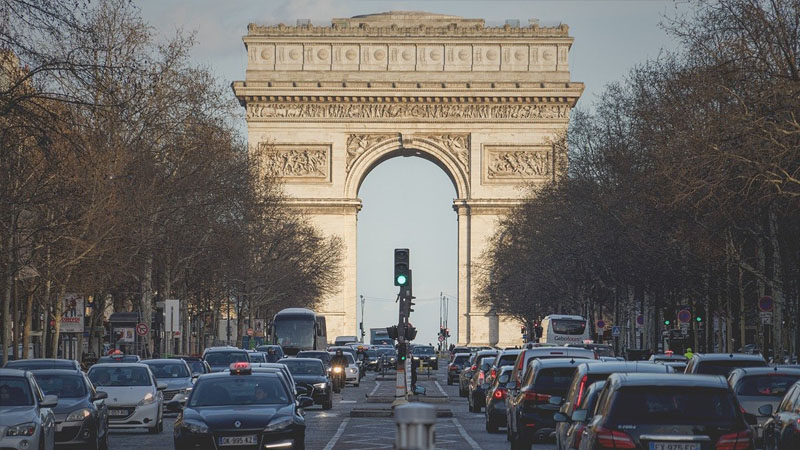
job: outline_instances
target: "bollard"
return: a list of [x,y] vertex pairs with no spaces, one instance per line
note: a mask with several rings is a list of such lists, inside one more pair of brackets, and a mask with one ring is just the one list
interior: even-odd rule
[[433,450],[435,447],[435,435],[434,428],[436,420],[436,411],[435,407],[429,405],[418,403],[410,403],[394,409],[394,415],[397,426],[397,431],[395,449],[400,450]]

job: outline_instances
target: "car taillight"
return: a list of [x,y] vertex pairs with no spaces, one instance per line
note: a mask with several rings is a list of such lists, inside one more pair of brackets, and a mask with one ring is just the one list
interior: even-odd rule
[[722,435],[717,442],[714,450],[752,450],[752,434],[749,429],[744,431]]
[[449,369],[451,371],[456,371],[458,370],[457,366],[451,365]]
[[588,375],[584,375],[581,380],[579,386],[577,399],[575,405],[580,405],[588,379]]
[[506,398],[507,392],[508,391],[504,388],[498,388],[494,391],[493,396],[493,398],[498,399],[502,399]]
[[483,383],[485,376],[483,371],[480,371],[478,378],[478,382],[481,383]]
[[550,399],[550,395],[546,394],[539,394],[535,392],[529,391],[530,392],[525,392],[524,396],[524,400],[527,402],[536,403],[534,404],[548,403]]
[[496,368],[492,368],[490,372],[490,376],[491,378],[495,378],[496,376]]
[[635,445],[632,438],[626,433],[614,430],[607,429],[599,426],[596,430],[596,441],[600,448],[607,449],[635,449]]
[[474,372],[477,368],[477,367],[478,366],[474,365],[470,368],[471,369],[469,370]]

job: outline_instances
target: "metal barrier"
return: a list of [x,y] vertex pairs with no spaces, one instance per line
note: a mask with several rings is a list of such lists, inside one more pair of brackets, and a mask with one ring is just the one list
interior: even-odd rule
[[411,403],[394,408],[394,415],[397,426],[395,449],[400,450],[431,450],[435,448],[435,433],[434,428],[436,420],[436,411],[435,407],[429,405],[418,403]]

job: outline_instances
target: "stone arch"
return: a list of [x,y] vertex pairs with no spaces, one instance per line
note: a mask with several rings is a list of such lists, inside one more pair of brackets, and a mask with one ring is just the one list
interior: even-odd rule
[[[432,162],[438,166],[447,174],[454,186],[457,197],[461,199],[469,198],[470,191],[468,171],[469,138],[465,135],[419,136],[407,136],[399,133],[395,136],[386,135],[384,139],[368,141],[371,145],[364,146],[362,151],[352,156],[345,182],[345,198],[357,198],[360,187],[368,174],[382,162],[397,156],[419,156]],[[453,140],[465,143],[463,147],[453,147]],[[362,135],[351,135],[348,140],[363,139]]]

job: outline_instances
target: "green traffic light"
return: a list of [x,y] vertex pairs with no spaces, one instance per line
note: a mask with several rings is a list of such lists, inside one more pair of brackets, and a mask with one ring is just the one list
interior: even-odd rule
[[699,315],[697,318],[696,316],[696,321],[698,322],[702,322],[702,319]]
[[406,284],[407,282],[407,278],[406,276],[401,274],[402,275],[398,275],[396,280],[398,284],[402,286]]
[[666,325],[670,325],[671,321],[670,323],[670,320],[665,320],[664,323]]
[[403,361],[405,361],[406,357],[407,356],[403,355],[401,357],[400,355],[400,360]]

